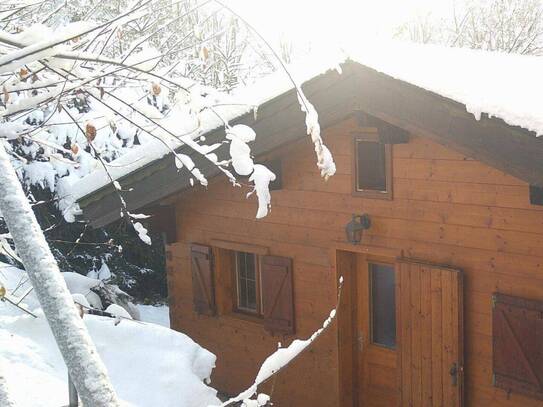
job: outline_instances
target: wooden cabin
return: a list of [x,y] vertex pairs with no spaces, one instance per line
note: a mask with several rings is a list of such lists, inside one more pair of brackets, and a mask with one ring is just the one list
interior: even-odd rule
[[[251,385],[263,360],[279,346],[314,333],[337,304],[339,276],[344,278],[337,320],[310,348],[259,390],[271,394],[275,406],[520,406],[543,406],[543,140],[526,130],[485,115],[478,121],[461,104],[353,62],[342,64],[343,74],[331,70],[306,82],[303,88],[319,113],[324,138],[337,164],[337,173],[327,183],[321,179],[293,89],[260,105],[256,119],[251,112],[232,122],[250,124],[259,135],[251,147],[257,161],[267,163],[278,175],[272,187],[272,207],[269,216],[255,221],[256,199],[246,199],[247,188],[235,188],[222,176],[213,177],[208,188],[192,187],[178,174],[171,154],[120,179],[123,186],[136,188],[125,195],[130,209],[144,208],[155,213],[154,225],[165,232],[171,321],[172,327],[185,333],[218,356],[211,384],[226,394],[235,394]],[[119,210],[111,185],[79,200],[85,216],[95,227],[116,220]],[[206,134],[207,141],[222,140],[225,130],[217,129]],[[195,160],[206,175],[218,172],[196,156]]]

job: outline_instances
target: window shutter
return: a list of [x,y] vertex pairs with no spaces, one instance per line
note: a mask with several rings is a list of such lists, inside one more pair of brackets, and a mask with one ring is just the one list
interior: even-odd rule
[[497,293],[493,295],[493,381],[495,386],[510,392],[520,393],[543,400],[543,302],[524,299]]
[[262,303],[265,329],[275,334],[293,334],[295,330],[294,321],[293,287],[292,264],[292,260],[288,258],[273,256],[261,256],[261,263]]
[[195,244],[191,245],[191,261],[194,309],[198,314],[215,315],[215,305],[214,280],[213,265],[211,247]]

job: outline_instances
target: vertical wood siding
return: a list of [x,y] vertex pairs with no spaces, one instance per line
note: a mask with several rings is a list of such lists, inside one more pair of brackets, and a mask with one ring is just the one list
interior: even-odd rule
[[[402,305],[398,319],[400,327],[401,343],[402,382],[401,384],[402,406],[461,406],[463,393],[461,365],[463,367],[462,326],[462,273],[456,270],[441,268],[413,262],[402,262],[397,265],[400,276],[399,294]],[[457,366],[455,375],[451,378],[451,369],[453,365]]]
[[[208,245],[213,238],[267,246],[271,255],[293,258],[296,336],[305,337],[319,327],[336,301],[336,275],[330,249],[336,242],[345,242],[344,227],[354,213],[368,213],[372,219],[372,227],[364,233],[362,244],[402,250],[405,256],[458,268],[464,271],[465,383],[465,406],[537,406],[542,402],[514,394],[507,397],[505,392],[492,386],[491,367],[492,359],[491,294],[496,291],[526,298],[543,299],[543,207],[529,205],[528,184],[423,138],[412,137],[409,144],[393,145],[393,200],[387,201],[352,196],[351,174],[352,144],[351,131],[358,130],[354,120],[347,120],[323,132],[336,161],[338,173],[326,183],[319,176],[312,147],[307,139],[264,158],[280,157],[283,161],[283,190],[272,191],[272,210],[267,218],[256,221],[256,198],[245,199],[248,188],[234,188],[224,179],[213,180],[207,191],[199,188],[175,198],[179,242],[167,246],[172,255],[168,265],[172,325],[218,355],[212,383],[223,391],[236,392],[251,384],[262,360],[276,349],[278,341],[289,343],[292,337],[272,337],[259,323],[234,316],[199,316],[193,313],[189,250],[191,241]],[[337,334],[332,330],[319,339],[314,348],[277,376],[273,396],[278,406],[338,406],[338,353]],[[424,281],[424,286],[434,287],[436,281]]]

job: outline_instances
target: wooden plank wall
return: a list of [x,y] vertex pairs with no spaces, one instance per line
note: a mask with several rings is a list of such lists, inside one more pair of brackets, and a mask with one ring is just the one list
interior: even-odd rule
[[[273,154],[283,158],[283,189],[272,193],[272,212],[266,219],[255,221],[256,198],[245,199],[248,187],[234,188],[223,179],[213,180],[207,191],[200,188],[171,199],[177,206],[178,242],[167,247],[173,257],[169,264],[169,282],[172,325],[218,355],[213,381],[216,386],[228,392],[238,392],[251,383],[262,360],[275,349],[278,338],[273,338],[257,323],[232,316],[213,317],[196,316],[192,310],[192,296],[188,253],[190,242],[209,243],[211,239],[235,240],[269,247],[272,255],[292,257],[294,261],[294,290],[297,336],[306,336],[316,329],[334,305],[336,296],[336,277],[330,249],[336,242],[344,242],[344,227],[353,213],[369,213],[373,224],[363,237],[363,244],[402,250],[406,256],[459,268],[464,271],[465,325],[465,399],[468,406],[490,405],[497,406],[537,406],[540,402],[492,388],[491,295],[494,291],[534,299],[543,299],[543,207],[530,206],[527,185],[517,179],[420,137],[412,137],[409,143],[393,146],[393,197],[392,201],[352,197],[351,174],[352,131],[357,130],[356,121],[349,119],[323,132],[336,161],[338,173],[326,183],[319,177],[311,144],[305,140]],[[337,335],[331,330],[319,340],[315,347],[277,377],[273,396],[278,406],[334,406],[338,404]]]

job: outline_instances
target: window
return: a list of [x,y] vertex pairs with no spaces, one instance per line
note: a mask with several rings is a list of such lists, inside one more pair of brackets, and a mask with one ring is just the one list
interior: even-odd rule
[[396,317],[395,294],[395,271],[392,265],[369,263],[371,295],[371,335],[373,343],[394,349],[396,346]]
[[219,317],[228,315],[261,323],[264,329],[274,335],[292,335],[295,331],[293,284],[293,266],[291,258],[270,255],[268,248],[252,244],[218,240],[211,240],[212,246],[191,243],[192,278],[194,310],[199,314]]
[[261,311],[260,275],[259,271],[258,258],[256,254],[244,252],[236,252],[235,255],[236,281],[237,291],[236,306],[237,310],[248,312],[260,315]]
[[391,199],[391,145],[380,142],[377,136],[369,134],[355,137],[354,148],[354,163],[353,167],[354,183],[354,194],[366,197]]
[[541,187],[530,185],[529,189],[530,203],[533,205],[543,205],[543,187]]

